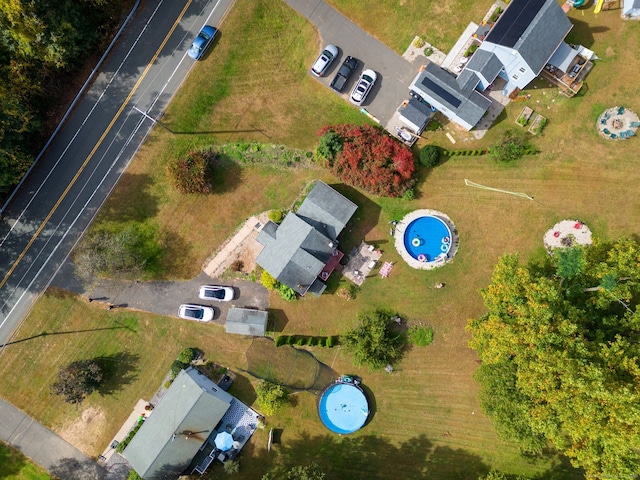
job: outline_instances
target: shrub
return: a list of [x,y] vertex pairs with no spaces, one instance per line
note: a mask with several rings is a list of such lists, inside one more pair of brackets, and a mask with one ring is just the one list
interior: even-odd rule
[[283,284],[279,283],[278,283],[276,287],[277,290],[282,298],[287,301],[292,301],[296,300],[297,296],[295,291],[289,287]]
[[236,272],[240,272],[243,270],[244,266],[244,262],[241,260],[237,259],[232,262],[229,268],[233,271]]
[[286,344],[289,345],[294,345],[296,341],[296,337],[295,335],[291,335],[286,337]]
[[265,381],[259,381],[256,387],[257,402],[261,412],[265,415],[272,415],[276,413],[284,406],[288,403],[289,393],[285,388],[280,385],[276,385]]
[[308,337],[307,342],[307,346],[314,346],[317,344],[317,340],[315,337],[311,336],[312,337]]
[[136,471],[132,469],[129,473],[126,480],[144,480]]
[[418,37],[416,37],[413,42],[413,46],[416,48],[420,48],[424,47],[425,43],[425,42],[422,38]]
[[167,389],[170,387],[173,381],[174,380],[170,379],[166,381],[165,381],[163,385],[164,388]]
[[426,57],[428,57],[432,55],[433,53],[434,52],[432,47],[426,47],[423,52]]
[[277,347],[281,346],[286,344],[287,337],[281,335],[276,338],[275,345]]
[[296,344],[298,346],[304,346],[306,343],[306,339],[303,337],[297,337],[295,345]]
[[170,370],[173,377],[175,377],[184,369],[188,367],[188,364],[186,364],[178,360],[174,360],[172,364],[171,365]]
[[419,325],[414,325],[409,329],[409,333],[408,337],[410,342],[411,343],[417,346],[426,346],[432,343],[434,333],[433,328]]
[[191,150],[186,157],[172,160],[167,165],[166,170],[170,181],[182,194],[208,194],[212,193],[212,187],[213,173],[210,161],[211,152],[199,151]]
[[328,348],[332,348],[333,347],[338,343],[336,337],[334,336],[328,336],[326,340],[326,345]]
[[276,209],[269,211],[268,217],[268,219],[277,224],[281,223],[284,217],[284,213],[283,211],[278,209]]
[[329,130],[321,135],[318,146],[316,150],[316,154],[319,158],[331,161],[335,159],[338,154],[342,151],[343,145],[343,141],[341,137],[338,133]]
[[392,197],[401,197],[407,189],[411,188],[415,182],[414,174],[415,165],[411,150],[391,137],[380,129],[370,125],[336,125],[322,129],[319,135],[323,136],[331,132],[335,133],[342,141],[342,148],[335,158],[328,159],[328,166],[335,175],[348,185],[361,188],[374,195]]
[[422,166],[430,168],[435,166],[439,163],[440,157],[440,148],[434,145],[427,145],[420,149],[419,157],[419,161]]
[[402,196],[402,199],[408,201],[413,200],[415,195],[415,192],[413,188],[410,188],[406,190]]
[[326,347],[327,339],[326,337],[319,337],[318,339],[318,343],[317,343],[319,347]]
[[509,130],[505,132],[505,133],[501,142],[494,145],[489,148],[489,155],[496,161],[505,163],[516,160],[529,153],[532,149],[525,137],[517,132]]
[[261,274],[260,281],[263,286],[268,290],[275,290],[277,286],[278,283],[274,277],[269,274],[266,270],[263,270]]
[[239,462],[236,460],[230,460],[232,461],[227,461],[223,463],[223,468],[225,473],[229,475],[231,475],[235,474],[239,472]]
[[191,347],[187,347],[178,355],[177,360],[178,361],[182,363],[187,365],[191,363],[197,356],[197,351]]

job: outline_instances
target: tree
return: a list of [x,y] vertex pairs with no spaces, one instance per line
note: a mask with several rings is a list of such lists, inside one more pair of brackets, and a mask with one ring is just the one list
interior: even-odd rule
[[276,385],[266,381],[260,381],[256,388],[258,406],[264,415],[274,415],[289,402],[289,391],[280,385]]
[[185,157],[172,160],[167,165],[167,174],[171,182],[181,193],[188,194],[208,194],[212,193],[213,177],[213,172],[211,160],[214,155],[211,151],[196,151],[192,150]]
[[530,452],[539,452],[551,445],[567,455],[575,466],[584,468],[588,476],[630,477],[640,471],[640,317],[636,309],[640,294],[640,248],[634,241],[623,238],[612,244],[596,242],[591,247],[573,247],[581,252],[564,252],[540,264],[519,265],[518,255],[507,255],[499,259],[491,283],[482,293],[488,313],[470,322],[468,328],[472,334],[471,347],[477,350],[483,361],[475,376],[481,385],[481,404],[503,436],[517,440],[523,449]]
[[326,159],[328,166],[336,176],[340,178],[346,184],[361,188],[375,195],[393,197],[402,197],[406,191],[414,185],[415,181],[414,175],[415,165],[411,150],[391,137],[380,129],[369,125],[338,125],[323,128],[320,133],[323,155],[328,155]]
[[347,350],[353,354],[355,363],[359,365],[367,365],[374,369],[380,369],[400,358],[404,342],[403,336],[392,330],[393,321],[390,319],[395,315],[378,310],[363,312],[358,316],[358,324],[353,329],[342,335],[340,340]]
[[52,385],[51,389],[54,394],[63,396],[65,402],[73,404],[81,403],[86,397],[99,387],[103,374],[99,365],[93,360],[80,360],[71,363],[65,367],[59,367],[58,380]]

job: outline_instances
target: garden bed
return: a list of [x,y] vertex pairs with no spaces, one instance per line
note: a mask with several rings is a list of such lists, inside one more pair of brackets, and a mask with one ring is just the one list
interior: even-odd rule
[[547,122],[547,118],[541,115],[542,114],[537,114],[534,118],[528,130],[528,132],[534,135],[539,135],[545,126]]
[[515,123],[523,127],[527,125],[534,111],[531,107],[525,106],[527,107],[524,107],[519,115],[516,120]]

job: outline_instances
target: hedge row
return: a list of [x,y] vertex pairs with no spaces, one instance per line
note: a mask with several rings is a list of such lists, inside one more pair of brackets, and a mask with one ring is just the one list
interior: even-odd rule
[[307,346],[314,346],[331,348],[335,346],[339,343],[338,336],[327,336],[329,337],[316,336],[285,335],[277,336],[275,343],[277,347],[284,345]]
[[479,156],[487,154],[489,152],[486,150],[443,150],[442,154],[449,156]]
[[144,420],[143,419],[139,419],[137,423],[134,427],[129,433],[126,438],[122,441],[116,446],[116,450],[118,453],[122,453],[126,447],[130,442],[133,438],[144,422]]

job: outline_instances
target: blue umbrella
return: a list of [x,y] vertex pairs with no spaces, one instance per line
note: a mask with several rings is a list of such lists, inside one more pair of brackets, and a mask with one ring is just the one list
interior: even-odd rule
[[218,434],[215,438],[214,442],[217,448],[223,451],[230,450],[233,446],[234,440],[231,434],[225,431]]

